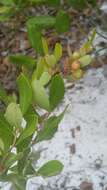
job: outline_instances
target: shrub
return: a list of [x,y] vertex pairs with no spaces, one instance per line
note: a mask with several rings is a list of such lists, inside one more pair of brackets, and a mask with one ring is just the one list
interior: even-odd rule
[[[56,44],[55,49],[53,55],[47,54],[47,47],[44,48],[45,52],[45,56],[40,58],[36,61],[32,58],[25,56],[18,55],[14,56],[10,56],[10,59],[13,63],[20,64],[22,68],[22,71],[17,79],[17,83],[19,92],[19,96],[13,95],[7,95],[5,91],[1,86],[0,91],[0,100],[4,101],[5,107],[4,111],[0,112],[0,181],[5,182],[11,182],[14,189],[18,190],[22,190],[26,189],[26,184],[28,179],[32,177],[37,176],[47,177],[59,174],[63,168],[63,164],[57,160],[52,160],[46,163],[38,169],[33,168],[33,164],[34,160],[38,160],[40,156],[40,152],[32,152],[32,146],[42,141],[51,139],[57,131],[58,126],[64,115],[65,109],[60,115],[56,116],[52,113],[53,111],[61,101],[64,96],[64,84],[63,79],[60,73],[52,73],[56,63],[60,59],[61,55],[61,48],[60,44]],[[40,114],[40,110],[44,110],[44,114]],[[45,40],[43,40],[45,47],[46,45]],[[60,88],[60,91],[57,90]]]

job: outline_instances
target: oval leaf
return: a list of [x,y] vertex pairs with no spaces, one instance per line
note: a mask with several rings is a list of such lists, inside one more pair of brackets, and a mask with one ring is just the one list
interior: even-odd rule
[[42,38],[42,40],[43,50],[45,55],[49,53],[48,44],[45,38]]
[[[70,20],[68,15],[65,11],[61,10],[62,11],[59,11],[56,17],[56,21],[55,25],[56,29],[59,33],[62,33],[68,31],[70,26]],[[62,23],[64,24],[61,24]]]
[[85,67],[91,64],[92,60],[92,57],[90,55],[86,55],[84,56],[79,59],[81,68]]
[[62,172],[63,168],[63,164],[57,160],[53,160],[51,161],[50,161],[45,164],[37,171],[37,175],[41,175],[43,177],[49,177],[57,175]]
[[45,86],[50,80],[51,79],[51,75],[47,72],[43,72],[43,74],[41,76],[39,82],[40,80],[41,85]]
[[12,102],[12,103],[9,104],[6,110],[5,117],[8,122],[11,126],[15,126],[17,128],[21,127],[22,120],[23,118],[22,113],[20,109],[18,104]]
[[0,117],[0,138],[3,142],[4,146],[4,149],[2,144],[2,147],[3,149],[8,150],[8,149],[12,143],[13,139],[13,132],[12,134],[13,130],[13,129],[6,120],[4,116],[1,114]]
[[62,47],[60,43],[56,43],[54,53],[54,55],[57,61],[62,57]]
[[46,92],[44,87],[41,85],[40,81],[35,79],[32,83],[33,92],[34,94],[33,95],[35,103],[39,106],[44,109],[49,110],[49,98]]
[[56,57],[53,55],[46,55],[45,57],[46,63],[47,63],[49,67],[53,67],[57,62]]
[[35,60],[32,58],[28,56],[22,55],[11,55],[9,58],[9,59],[12,63],[17,65],[18,66],[25,66],[29,68],[33,68],[33,67],[35,64]]
[[60,102],[63,98],[64,96],[64,90],[65,92],[64,86],[64,82],[62,77],[60,76],[62,75],[57,74],[59,75],[55,75],[52,79],[50,87],[50,96],[49,94],[50,106],[51,110],[53,110]]
[[43,129],[38,132],[37,134],[36,141],[37,143],[44,140],[50,140],[55,134],[58,128],[59,123],[60,123],[63,118],[64,114],[66,110],[66,109],[58,116],[53,116],[48,119],[45,121]]
[[32,88],[30,83],[26,76],[23,74],[21,74],[18,79],[17,81],[19,89],[20,101],[20,107],[23,114],[25,114],[27,111],[32,101]]

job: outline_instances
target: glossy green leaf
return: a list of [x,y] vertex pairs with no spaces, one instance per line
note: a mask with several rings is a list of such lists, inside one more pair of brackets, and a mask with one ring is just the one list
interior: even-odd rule
[[54,53],[54,55],[57,61],[62,57],[62,47],[60,43],[56,43]]
[[35,64],[35,59],[32,58],[28,56],[22,55],[18,54],[20,55],[11,55],[9,58],[9,59],[12,63],[17,65],[18,66],[24,66],[29,68],[33,68]]
[[32,26],[36,26],[37,29],[38,27],[42,29],[45,29],[49,27],[53,27],[55,23],[55,18],[50,16],[35,16],[37,17],[33,17],[28,20],[28,24],[31,24]]
[[63,118],[65,111],[64,109],[64,113],[63,111],[59,116],[53,116],[46,120],[44,124],[44,126],[42,130],[38,132],[36,139],[36,142],[39,142],[44,140],[48,140],[52,138],[55,134],[58,128],[58,126],[60,122]]
[[46,62],[49,68],[50,66],[50,68],[53,67],[54,67],[57,62],[56,57],[53,55],[46,55],[45,58]]
[[27,77],[23,74],[21,74],[18,78],[17,82],[18,84],[19,89],[20,103],[20,107],[23,114],[25,114],[27,111],[32,102],[32,88],[30,83]]
[[32,47],[39,53],[43,53],[42,39],[41,30],[39,27],[37,27],[31,23],[29,22],[28,21],[27,27],[29,40],[31,44]]
[[22,120],[23,118],[22,113],[20,109],[19,105],[13,102],[9,104],[7,108],[5,113],[5,117],[8,122],[11,126],[15,126],[16,128],[20,128],[21,126]]
[[18,139],[17,144],[18,145],[20,143],[22,143],[20,142],[34,134],[37,129],[38,119],[38,117],[34,114],[33,114],[29,116],[28,119],[29,121],[26,127],[21,134]]
[[62,11],[59,11],[56,17],[56,21],[55,25],[56,29],[59,33],[62,33],[68,31],[70,26],[70,22],[69,17],[67,13],[65,11],[61,10]]
[[53,27],[55,22],[55,19],[53,17],[47,16],[36,16],[38,17],[34,17],[28,20],[27,25],[29,39],[33,48],[39,53],[43,53],[42,35],[41,33],[42,29],[46,29],[48,27]]
[[61,173],[63,169],[63,164],[57,160],[53,160],[51,161],[50,161],[46,163],[37,171],[37,175],[39,175],[43,177],[49,177],[57,175]]
[[7,12],[11,9],[7,6],[3,6],[1,7],[0,8],[0,14],[2,14]]
[[43,72],[47,70],[47,67],[45,59],[43,57],[38,60],[36,69],[33,73],[32,78],[32,80],[39,79],[40,79],[40,78],[43,73]]
[[60,4],[60,0],[50,0],[52,1],[48,0],[47,1],[48,5],[53,6],[59,6]]
[[11,5],[9,6],[14,5],[14,0],[0,0],[0,3],[4,5]]
[[33,95],[35,103],[36,104],[42,108],[48,110],[49,110],[49,98],[47,93],[46,92],[45,88],[41,85],[40,81],[35,79],[36,80],[32,81]]
[[10,146],[12,144],[13,138],[13,129],[6,120],[2,114],[0,114],[0,138],[3,142],[4,146],[4,149],[7,150]]
[[42,86],[43,86],[47,85],[51,78],[51,75],[47,72],[43,72],[43,73],[40,78],[40,80],[39,80]]
[[48,44],[45,38],[42,38],[42,42],[44,54],[47,55],[49,53]]
[[49,97],[51,110],[52,110],[59,104],[62,99],[63,99],[65,90],[64,87],[64,83],[63,79],[60,74],[56,74],[58,75],[55,75],[52,79],[50,86],[50,90]]

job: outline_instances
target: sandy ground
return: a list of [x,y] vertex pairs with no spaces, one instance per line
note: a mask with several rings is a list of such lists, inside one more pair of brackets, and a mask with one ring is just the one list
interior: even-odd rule
[[[61,175],[44,180],[41,178],[34,179],[29,182],[28,186],[28,190],[36,190],[38,186],[42,185],[46,186],[46,189],[59,190],[69,190],[79,189],[81,183],[85,182],[92,183],[93,188],[88,189],[90,190],[105,190],[104,186],[107,186],[107,80],[104,76],[104,72],[103,68],[96,70],[89,70],[85,77],[75,85],[75,87],[67,92],[65,96],[65,100],[62,107],[58,110],[61,111],[65,105],[69,104],[69,107],[62,122],[61,121],[60,127],[54,138],[50,141],[39,144],[38,148],[48,148],[42,152],[41,157],[38,163],[38,167],[47,161],[53,159],[58,159],[62,161],[64,165],[64,169]],[[36,183],[41,184],[36,186]],[[63,187],[61,186],[63,183]],[[84,189],[87,190],[87,188]]]

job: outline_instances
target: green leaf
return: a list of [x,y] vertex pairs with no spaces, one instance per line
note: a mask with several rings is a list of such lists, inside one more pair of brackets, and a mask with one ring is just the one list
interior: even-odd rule
[[4,5],[10,5],[10,6],[14,5],[14,0],[0,0],[0,3]]
[[49,68],[50,66],[50,68],[54,67],[57,62],[56,57],[53,55],[46,55],[45,58],[46,62]]
[[53,110],[60,102],[62,100],[64,96],[64,90],[65,92],[64,86],[64,82],[62,77],[60,77],[62,76],[58,74],[56,75],[52,78],[52,80],[50,86],[50,91],[49,95],[50,93],[49,97],[50,105],[51,110]]
[[18,84],[19,89],[20,101],[20,107],[23,114],[25,114],[27,111],[32,102],[32,88],[30,83],[27,77],[23,74],[21,74],[18,78],[17,82]]
[[23,118],[22,113],[19,107],[19,105],[13,102],[9,104],[6,110],[5,117],[9,124],[14,127],[15,126],[17,128],[21,127],[22,120]]
[[33,95],[34,93],[34,100],[37,105],[44,109],[49,110],[49,98],[47,93],[46,92],[45,88],[41,85],[40,81],[35,79],[35,80],[32,81]]
[[47,29],[45,28],[53,27],[55,23],[55,19],[53,17],[49,16],[36,16],[38,17],[34,17],[28,20],[27,25],[27,27],[29,39],[33,48],[39,53],[42,53],[43,55],[43,48],[42,39],[42,35],[41,33],[42,29]]
[[33,24],[29,22],[27,25],[27,28],[29,40],[31,44],[31,45],[37,52],[38,53],[43,53],[42,39],[41,30],[40,28],[35,26],[36,25],[31,25]]
[[0,114],[0,138],[3,142],[5,151],[6,150],[8,150],[8,149],[12,143],[13,139],[13,132],[12,134],[13,130],[13,129],[6,120],[2,114]]
[[59,6],[60,4],[60,0],[50,0],[52,1],[48,0],[47,0],[47,4],[51,6]]
[[44,122],[44,126],[42,130],[37,133],[36,141],[37,143],[44,140],[48,140],[52,138],[56,132],[58,128],[58,126],[60,122],[63,118],[65,111],[64,109],[64,113],[63,111],[59,116],[53,116],[48,119]]
[[90,55],[86,55],[84,56],[79,59],[81,68],[83,68],[91,64],[92,61],[92,57]]
[[45,38],[42,38],[43,50],[45,55],[47,55],[49,53],[48,44]]
[[57,61],[62,57],[62,47],[60,43],[56,43],[54,53],[54,55]]
[[45,59],[43,57],[38,60],[36,69],[33,73],[32,78],[32,80],[39,79],[40,79],[41,76],[43,72],[47,70],[47,67]]
[[7,12],[11,9],[7,6],[3,6],[1,7],[0,8],[0,14],[2,14]]
[[40,80],[39,80],[42,86],[43,86],[47,85],[51,78],[51,75],[47,72],[43,72],[43,73],[40,78]]
[[8,21],[11,16],[13,15],[14,11],[12,8],[13,7],[6,7],[5,5],[4,9],[2,6],[0,12],[1,12],[0,15],[0,20],[1,22],[6,21]]
[[36,26],[36,28],[45,29],[51,27],[53,27],[55,24],[55,18],[51,16],[35,16],[37,17],[33,17],[28,20],[27,24],[31,24],[32,26]]
[[32,58],[28,56],[22,55],[18,54],[20,55],[11,55],[9,58],[9,59],[12,63],[17,65],[18,66],[24,66],[29,68],[33,68],[35,65],[35,59]]
[[68,15],[65,11],[61,10],[62,11],[59,11],[56,17],[56,21],[55,25],[57,32],[62,33],[68,31],[70,26],[70,20]]
[[63,169],[63,164],[57,160],[53,160],[51,161],[50,161],[45,164],[37,171],[37,175],[39,175],[43,177],[49,177],[57,175],[61,173]]
[[18,139],[17,144],[18,145],[20,143],[22,143],[20,142],[34,134],[37,129],[38,119],[39,118],[35,115],[33,114],[29,116],[28,119],[29,121],[26,127],[21,134]]

